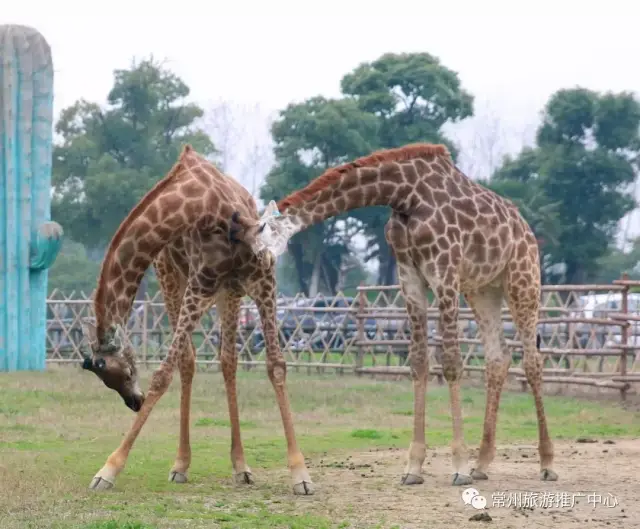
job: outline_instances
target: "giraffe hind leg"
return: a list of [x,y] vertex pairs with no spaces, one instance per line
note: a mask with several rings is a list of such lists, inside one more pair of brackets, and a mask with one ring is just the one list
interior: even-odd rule
[[540,288],[522,288],[517,280],[520,276],[516,270],[509,267],[507,272],[506,287],[508,305],[521,341],[523,345],[523,366],[527,380],[532,392],[535,404],[538,426],[539,439],[540,477],[543,481],[554,481],[558,480],[558,474],[553,470],[554,448],[548,432],[547,422],[542,397],[542,384],[543,360],[538,348],[537,326],[540,301]]
[[231,446],[230,455],[236,484],[254,484],[252,471],[246,464],[241,434],[237,394],[236,376],[237,366],[236,336],[241,305],[241,297],[222,291],[215,301],[221,320],[221,365],[224,381],[231,427]]

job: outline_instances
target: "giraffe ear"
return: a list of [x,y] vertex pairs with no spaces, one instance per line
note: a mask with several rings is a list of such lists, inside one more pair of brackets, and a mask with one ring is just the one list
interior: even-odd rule
[[94,318],[83,318],[81,321],[81,326],[83,335],[86,339],[90,348],[93,349],[97,344],[97,326]]

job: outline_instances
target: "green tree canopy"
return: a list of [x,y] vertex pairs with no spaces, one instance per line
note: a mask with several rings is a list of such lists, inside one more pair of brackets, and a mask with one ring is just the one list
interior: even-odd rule
[[363,63],[342,78],[341,87],[344,94],[357,100],[361,109],[378,117],[380,126],[378,136],[379,145],[389,149],[418,141],[440,142],[446,144],[454,154],[456,148],[441,132],[441,127],[450,121],[454,122],[473,115],[473,97],[462,88],[457,73],[443,65],[439,59],[427,53],[387,53],[371,63]]
[[535,148],[525,149],[516,159],[507,159],[504,164],[493,176],[490,185],[495,190],[515,200],[543,243],[543,251],[549,264],[563,264],[566,270],[564,280],[568,283],[581,283],[596,275],[603,257],[609,252],[611,243],[617,232],[620,220],[636,206],[634,198],[629,193],[629,186],[636,179],[638,158],[640,151],[640,104],[630,93],[602,94],[581,88],[559,90],[549,100],[544,110],[542,122],[538,130]]
[[[375,146],[377,121],[374,116],[362,112],[354,101],[345,99],[329,99],[322,97],[315,97],[299,104],[291,104],[280,113],[280,118],[272,127],[276,163],[268,175],[260,193],[262,200],[280,200],[292,192],[306,185],[314,178],[330,167],[370,152]],[[300,291],[312,295],[321,290],[333,292],[339,279],[343,258],[351,252],[349,241],[358,229],[347,215],[341,215],[315,225],[291,238],[286,259],[292,258],[295,267]],[[346,232],[339,227],[346,222],[350,225]]]
[[80,244],[66,238],[58,256],[48,273],[48,290],[49,294],[56,290],[64,296],[80,298],[89,297],[95,288],[97,279],[100,269],[100,263],[90,260],[86,254],[85,248]]
[[195,123],[204,113],[197,105],[185,101],[190,90],[181,79],[149,58],[133,65],[130,69],[114,71],[114,84],[108,95],[106,109],[97,104],[81,100],[63,110],[56,126],[56,133],[61,137],[54,146],[53,161],[53,183],[55,191],[52,203],[52,214],[72,239],[99,253],[108,243],[120,223],[139,200],[159,179],[163,178],[175,162],[183,145],[188,142],[205,155],[214,154],[214,147],[210,139]]

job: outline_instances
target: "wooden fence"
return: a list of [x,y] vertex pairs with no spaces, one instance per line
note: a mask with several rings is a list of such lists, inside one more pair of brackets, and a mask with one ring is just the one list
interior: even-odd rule
[[[339,294],[333,297],[318,296],[311,299],[300,296],[278,299],[278,321],[281,346],[288,364],[293,370],[364,374],[409,374],[408,360],[409,326],[403,297],[398,286],[360,286],[354,298]],[[624,278],[608,285],[568,285],[543,287],[538,331],[542,338],[541,351],[545,357],[545,382],[586,385],[617,389],[623,398],[640,383],[640,295],[632,292],[640,283]],[[48,301],[47,344],[47,361],[52,364],[77,363],[87,349],[80,325],[81,318],[93,316],[91,300],[87,296],[54,292]],[[135,346],[140,363],[149,366],[160,363],[167,353],[172,333],[160,294],[135,302],[127,328],[129,338]],[[247,299],[242,308],[236,345],[240,363],[246,370],[265,364],[264,341],[257,311],[253,302]],[[220,327],[214,306],[202,319],[194,334],[198,367],[217,369],[219,362]],[[472,313],[462,300],[459,325],[464,368],[467,373],[482,372],[484,368],[483,350]],[[503,326],[513,357],[510,373],[527,388],[522,366],[522,348],[506,305],[503,309]],[[442,369],[440,363],[440,340],[437,333],[437,308],[432,300],[428,317],[430,372],[442,383]]]

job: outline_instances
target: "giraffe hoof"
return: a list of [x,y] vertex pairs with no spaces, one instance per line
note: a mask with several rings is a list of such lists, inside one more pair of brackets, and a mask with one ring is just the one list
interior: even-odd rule
[[311,481],[303,481],[293,485],[293,491],[295,495],[313,495],[315,491],[315,487]]
[[249,471],[244,471],[237,473],[234,476],[236,485],[244,485],[248,484],[250,485],[254,484],[254,480],[251,472]]
[[404,485],[416,485],[424,483],[424,478],[421,476],[415,474],[407,473],[409,474],[404,474],[401,479],[401,484]]
[[181,472],[177,471],[171,471],[169,474],[169,481],[171,482],[178,483],[183,484],[181,483],[186,483],[188,480],[186,473]]
[[488,480],[488,476],[485,472],[475,469],[474,468],[471,472],[471,478],[474,480]]
[[99,476],[95,476],[90,484],[89,489],[97,491],[105,491],[113,488],[115,484]]
[[455,473],[453,476],[452,486],[462,486],[469,485],[473,483],[473,480],[471,476],[459,473]]
[[542,469],[540,475],[542,481],[557,481],[558,479],[558,474],[552,470],[550,469]]

